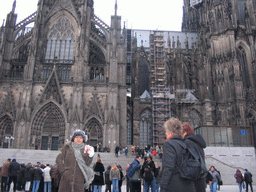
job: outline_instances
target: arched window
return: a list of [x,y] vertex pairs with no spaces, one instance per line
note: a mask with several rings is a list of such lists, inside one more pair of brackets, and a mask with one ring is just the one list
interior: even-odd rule
[[146,89],[149,93],[150,90],[149,89],[149,72],[148,67],[145,61],[143,60],[142,59],[139,63],[139,95],[142,95]]
[[90,74],[90,80],[95,80],[100,81],[104,80],[104,68],[102,67],[91,67]]
[[245,50],[241,47],[239,47],[237,51],[237,55],[240,68],[241,75],[243,83],[243,86],[247,88],[251,87],[250,86],[250,82],[248,70],[248,64],[246,55]]
[[149,110],[146,110],[141,114],[140,119],[140,146],[152,145],[153,142],[152,141],[152,123],[151,118],[152,120],[151,113]]
[[13,134],[13,126],[14,126],[13,122],[9,116],[8,115],[4,115],[4,116],[0,118],[0,133],[1,137],[6,136],[12,136]]
[[101,81],[105,80],[104,79],[104,73],[106,62],[104,54],[101,49],[101,48],[97,46],[97,45],[92,42],[90,42],[90,49],[89,60],[90,72],[89,76],[90,80]]
[[65,61],[63,62],[73,60],[74,48],[74,42],[75,44],[74,35],[74,29],[70,21],[66,18],[60,18],[52,27],[50,31],[48,36],[47,47],[45,56],[45,60],[51,61],[56,57],[60,60]]

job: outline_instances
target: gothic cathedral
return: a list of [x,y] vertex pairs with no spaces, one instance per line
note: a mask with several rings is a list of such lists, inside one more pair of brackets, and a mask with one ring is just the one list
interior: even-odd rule
[[116,14],[111,17],[111,26],[109,26],[94,14],[94,0],[39,0],[37,11],[19,23],[16,23],[17,14],[15,12],[16,0],[15,0],[12,11],[8,14],[5,26],[1,26],[0,39],[0,66],[1,70],[0,97],[0,130],[1,144],[5,144],[6,139],[13,139],[10,143],[12,148],[32,149],[57,150],[68,140],[71,133],[78,128],[84,130],[89,138],[88,142],[92,145],[99,143],[112,149],[119,144],[126,145],[127,139],[126,118],[127,114],[126,99],[127,92],[126,83],[126,61],[124,45],[125,41],[121,27],[121,17]]
[[[19,23],[16,23],[15,0],[11,11],[8,15],[5,23],[0,29],[0,142],[2,147],[10,144],[12,148],[54,150],[58,150],[68,139],[72,131],[79,128],[85,131],[89,138],[89,143],[94,146],[99,143],[112,149],[117,145],[126,146],[132,144],[140,146],[151,145],[162,145],[165,139],[163,124],[167,119],[173,116],[191,124],[196,132],[203,135],[208,146],[247,147],[256,147],[256,70],[256,0],[183,0],[183,14],[182,31],[159,31],[121,28],[121,17],[117,15],[117,3],[109,26],[94,14],[94,0],[39,0],[37,11]],[[171,24],[171,18],[160,18]]]

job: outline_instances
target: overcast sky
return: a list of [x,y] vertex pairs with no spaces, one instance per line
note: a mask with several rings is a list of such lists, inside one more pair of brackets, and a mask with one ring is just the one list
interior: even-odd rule
[[[155,30],[159,30],[180,31],[181,29],[183,0],[124,0],[118,0],[118,15],[122,16],[122,21],[126,23],[126,28],[139,29]],[[108,24],[110,24],[110,17],[114,14],[114,10],[115,0],[94,0],[94,10],[95,14]],[[37,8],[37,4],[38,0],[17,0],[16,11],[15,11],[18,15],[18,22],[24,19],[31,14],[35,12]],[[6,19],[6,15],[12,10],[12,5],[14,0],[0,0],[0,20],[2,25],[3,19]]]

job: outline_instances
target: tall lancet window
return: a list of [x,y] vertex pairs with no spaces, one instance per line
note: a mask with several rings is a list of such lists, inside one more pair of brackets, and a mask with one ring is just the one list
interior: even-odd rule
[[248,64],[246,55],[245,50],[241,47],[239,47],[237,51],[237,55],[240,68],[241,75],[243,83],[243,86],[247,88],[251,87],[250,86],[250,82],[248,70]]
[[48,38],[47,47],[45,57],[46,62],[51,62],[56,56],[60,62],[69,63],[73,60],[74,48],[74,42],[75,44],[74,35],[74,29],[70,21],[66,18],[60,18],[52,27],[49,33]]
[[151,119],[152,119],[151,112],[148,110],[146,110],[141,114],[140,119],[140,146],[152,145],[152,135],[153,137],[151,122],[152,122]]

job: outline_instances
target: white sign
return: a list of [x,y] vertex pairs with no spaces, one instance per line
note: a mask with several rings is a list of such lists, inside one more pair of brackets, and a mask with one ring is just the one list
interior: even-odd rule
[[198,4],[202,2],[204,0],[190,0],[190,6],[193,7]]

